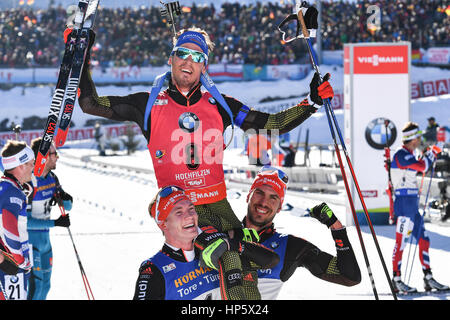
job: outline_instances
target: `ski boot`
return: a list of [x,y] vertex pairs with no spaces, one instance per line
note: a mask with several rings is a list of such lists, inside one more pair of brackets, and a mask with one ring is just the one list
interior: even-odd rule
[[434,279],[432,274],[430,270],[429,272],[425,272],[424,279],[424,287],[425,291],[429,292],[430,291],[433,289],[439,291],[446,291],[450,289],[449,286],[443,285],[438,282]]
[[416,293],[417,291],[417,289],[409,286],[402,281],[400,276],[394,276],[392,282],[393,282],[394,290],[397,293],[405,293],[407,294],[412,293]]

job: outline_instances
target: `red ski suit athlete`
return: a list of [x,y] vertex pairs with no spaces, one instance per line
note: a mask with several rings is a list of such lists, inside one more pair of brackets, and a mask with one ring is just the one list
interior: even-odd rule
[[152,160],[159,188],[170,185],[176,185],[184,189],[186,193],[195,205],[205,204],[222,200],[226,197],[226,189],[222,164],[223,156],[223,124],[216,102],[209,93],[204,93],[198,102],[187,107],[178,104],[168,95],[163,93],[158,96],[157,102],[152,109],[151,116],[151,133],[148,145]]

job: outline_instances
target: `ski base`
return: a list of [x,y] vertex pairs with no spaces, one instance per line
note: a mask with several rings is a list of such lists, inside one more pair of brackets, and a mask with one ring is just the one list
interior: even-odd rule
[[436,296],[445,296],[450,295],[450,289],[446,290],[436,290],[426,291],[406,292],[401,292],[397,293],[397,296],[400,297],[408,297],[412,298],[417,297]]

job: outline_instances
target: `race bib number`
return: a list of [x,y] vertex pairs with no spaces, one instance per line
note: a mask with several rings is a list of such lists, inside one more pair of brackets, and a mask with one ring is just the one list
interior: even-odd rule
[[19,273],[16,275],[5,275],[5,290],[9,301],[10,300],[27,300],[27,293],[25,285],[24,275],[23,273]]
[[406,238],[407,238],[411,235],[414,225],[414,223],[410,218],[402,216],[400,218],[399,216],[397,223],[396,232],[401,234]]

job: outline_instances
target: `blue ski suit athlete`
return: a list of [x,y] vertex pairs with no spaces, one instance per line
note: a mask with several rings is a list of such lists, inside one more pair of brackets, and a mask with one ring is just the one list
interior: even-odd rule
[[198,257],[191,257],[190,259],[184,250],[175,248],[165,244],[161,250],[151,258],[146,260],[141,264],[135,290],[134,300],[217,300],[221,299],[219,280],[219,275],[217,271],[209,268],[200,267]]
[[[33,249],[33,267],[30,279],[30,286],[28,296],[28,300],[45,300],[50,289],[50,282],[52,270],[52,259],[53,257],[50,239],[49,229],[55,226],[55,220],[50,220],[51,205],[51,201],[60,185],[58,179],[54,173],[50,172],[46,177],[33,177],[32,182],[34,188],[34,192],[31,203],[27,209],[28,222],[27,225],[29,237],[29,241],[32,245]],[[72,201],[66,199],[63,203],[65,210],[69,211],[72,206]]]

